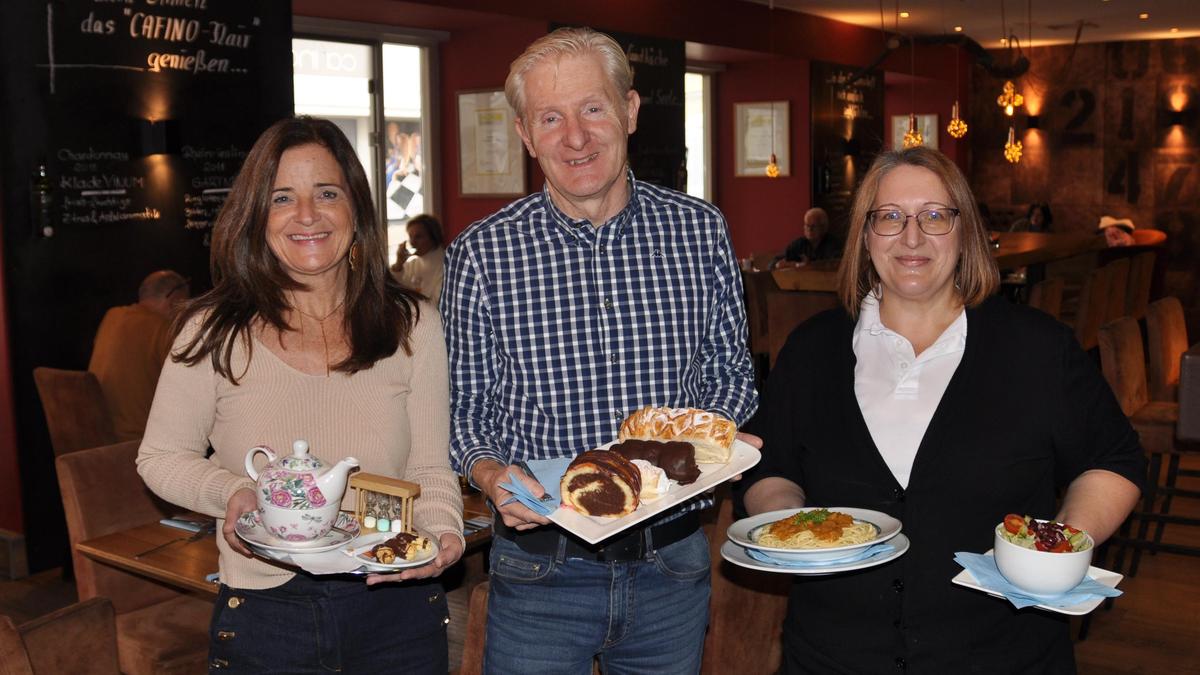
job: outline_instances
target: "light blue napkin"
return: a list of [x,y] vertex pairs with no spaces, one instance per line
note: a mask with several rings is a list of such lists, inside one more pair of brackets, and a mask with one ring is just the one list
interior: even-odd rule
[[506,482],[499,485],[512,493],[513,497],[503,503],[507,504],[516,500],[540,515],[547,516],[556,510],[560,503],[560,480],[573,458],[560,458],[547,460],[532,460],[525,463],[531,475],[543,486],[546,496],[540,500],[534,496],[524,484],[510,471]]
[[892,545],[885,542],[854,551],[846,556],[834,559],[815,561],[784,559],[772,555],[759,549],[745,548],[747,555],[755,560],[783,569],[798,569],[826,567],[854,562],[864,561],[892,553],[896,548]]
[[1017,608],[1022,608],[1040,604],[1052,607],[1065,608],[1100,597],[1116,597],[1123,595],[1121,591],[1098,582],[1090,577],[1086,577],[1079,585],[1061,595],[1052,597],[1043,597],[1031,595],[1022,591],[1006,580],[997,567],[993,556],[966,552],[956,552],[955,561],[968,570],[978,583],[989,590],[999,592]]

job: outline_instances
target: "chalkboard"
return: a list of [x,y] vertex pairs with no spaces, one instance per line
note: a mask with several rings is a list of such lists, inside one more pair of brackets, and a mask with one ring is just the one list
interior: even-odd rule
[[[12,361],[28,550],[32,570],[59,563],[65,548],[51,453],[31,372],[35,366],[86,369],[95,329],[108,307],[135,302],[139,280],[155,269],[172,268],[190,278],[193,294],[208,289],[208,230],[252,142],[273,121],[292,114],[291,5],[285,0],[53,0],[6,3],[0,27],[0,53],[6,68],[0,96],[0,142],[3,146],[4,254]],[[36,224],[30,178],[41,163],[49,173],[49,231]]]
[[[641,99],[636,132],[630,137],[628,152],[630,165],[637,179],[682,191],[686,190],[686,177],[681,171],[685,161],[686,145],[685,139],[684,78],[686,71],[685,42],[603,30],[624,49],[634,71],[634,87]],[[552,24],[551,29],[559,28],[562,24]]]
[[882,72],[817,61],[811,63],[810,95],[812,115],[811,133],[813,190],[811,203],[826,210],[830,217],[831,229],[839,237],[845,236],[851,199],[859,181],[883,147],[884,133],[883,107],[884,85]]

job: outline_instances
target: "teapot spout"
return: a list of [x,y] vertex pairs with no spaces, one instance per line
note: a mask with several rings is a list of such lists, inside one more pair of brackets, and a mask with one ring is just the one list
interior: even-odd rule
[[316,483],[327,500],[336,502],[341,500],[345,492],[350,472],[359,467],[359,461],[353,457],[347,457],[337,463],[317,479]]

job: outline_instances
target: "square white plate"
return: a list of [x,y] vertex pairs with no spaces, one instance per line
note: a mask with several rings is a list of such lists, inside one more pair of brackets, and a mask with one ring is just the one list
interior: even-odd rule
[[761,453],[754,447],[740,440],[734,440],[731,461],[725,464],[699,464],[701,475],[696,481],[688,485],[673,484],[666,494],[653,501],[643,501],[633,513],[619,518],[606,518],[583,515],[574,510],[560,507],[548,516],[550,520],[571,533],[592,544],[602,541],[718,485],[750,469],[761,460]]
[[[1085,615],[1098,607],[1107,597],[1097,597],[1091,600],[1064,607],[1057,607],[1041,604],[1032,606],[1043,610],[1075,616]],[[968,570],[964,569],[951,580],[958,585],[982,591],[990,595],[1008,601],[1003,594],[979,583]],[[1113,588],[1123,579],[1123,575],[1097,567],[1089,566],[1087,576],[1104,585]]]

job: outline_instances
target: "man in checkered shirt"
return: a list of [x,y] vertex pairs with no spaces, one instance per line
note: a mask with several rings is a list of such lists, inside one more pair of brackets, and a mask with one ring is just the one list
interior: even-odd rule
[[451,369],[452,461],[491,501],[497,513],[492,551],[485,671],[491,673],[591,673],[594,656],[600,658],[605,673],[695,673],[699,670],[710,592],[710,557],[697,514],[712,498],[695,499],[592,547],[510,498],[500,484],[513,477],[539,496],[544,489],[516,464],[525,460],[567,458],[615,439],[623,417],[645,405],[703,408],[744,423],[757,407],[739,271],[723,217],[712,204],[634,179],[627,165],[627,136],[635,131],[640,100],[625,53],[611,37],[586,29],[561,29],[534,42],[511,66],[505,93],[517,116],[516,130],[546,176],[545,188],[470,226],[448,249],[442,304]]

